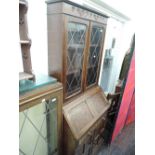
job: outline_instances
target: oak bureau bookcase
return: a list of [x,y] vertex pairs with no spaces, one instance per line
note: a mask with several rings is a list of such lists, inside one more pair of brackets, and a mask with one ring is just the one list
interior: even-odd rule
[[59,81],[63,83],[64,91],[64,101],[68,101],[71,98],[86,91],[87,89],[97,85],[98,83],[99,74],[101,61],[104,42],[106,27],[107,19],[108,17],[104,15],[89,9],[76,4],[69,1],[59,1],[49,0],[46,1],[47,5],[48,39],[48,67],[49,75],[56,77]]
[[102,55],[107,21],[108,17],[102,14],[90,9],[76,4],[70,1],[66,0],[46,0],[47,6],[47,15],[48,37],[48,69],[49,75],[54,77],[58,79],[63,85],[63,98],[64,104],[62,109],[63,113],[63,136],[62,140],[63,146],[63,155],[96,155],[99,148],[103,145],[104,139],[104,135],[107,112],[110,105],[106,98],[104,93],[102,89],[98,86],[98,82]]

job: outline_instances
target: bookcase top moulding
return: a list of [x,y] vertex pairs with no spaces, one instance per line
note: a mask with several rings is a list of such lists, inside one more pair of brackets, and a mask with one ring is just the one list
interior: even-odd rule
[[49,4],[58,3],[63,2],[70,5],[77,7],[78,9],[82,9],[88,11],[97,15],[104,16],[102,17],[109,18],[109,16],[105,14],[99,12],[89,8],[85,6],[83,6],[72,1],[68,0],[46,0],[46,3]]

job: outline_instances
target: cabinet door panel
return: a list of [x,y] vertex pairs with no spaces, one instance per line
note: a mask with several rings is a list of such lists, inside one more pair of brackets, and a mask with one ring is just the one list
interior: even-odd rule
[[88,56],[87,69],[86,86],[87,87],[88,87],[97,83],[99,68],[102,52],[103,42],[105,32],[105,28],[103,26],[96,24],[92,24],[91,27],[91,31],[90,40]]
[[[66,63],[66,72],[65,87],[66,93],[65,97],[68,97],[82,91],[82,86],[83,70],[84,54],[86,41],[87,27],[87,23],[82,21],[77,18],[72,18],[70,17],[67,23],[67,42]],[[72,20],[73,19],[75,20]]]
[[19,113],[19,132],[20,130],[19,136],[19,140],[20,144],[19,145],[19,149],[20,153],[30,155],[32,154],[37,155],[42,155],[57,154],[58,149],[57,145],[58,143],[57,139],[58,135],[57,130],[57,100],[58,99],[54,98],[54,101],[51,99],[45,102],[40,103],[34,106]]

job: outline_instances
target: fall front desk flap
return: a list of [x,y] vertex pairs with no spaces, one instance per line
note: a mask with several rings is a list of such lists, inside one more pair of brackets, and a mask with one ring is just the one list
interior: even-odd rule
[[105,96],[103,92],[100,87],[97,87],[90,90],[89,90],[81,96],[75,100],[68,104],[63,107],[63,111],[65,119],[68,124],[75,139],[80,139],[93,125],[108,109],[110,105]]

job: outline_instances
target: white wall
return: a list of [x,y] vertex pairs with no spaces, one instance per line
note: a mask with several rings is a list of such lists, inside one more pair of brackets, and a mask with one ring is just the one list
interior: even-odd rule
[[105,56],[106,50],[106,49],[110,49],[112,44],[112,39],[115,38],[116,40],[114,49],[112,49],[111,54],[112,58],[113,57],[108,66],[104,66],[104,57],[102,58],[101,71],[99,82],[99,84],[104,90],[105,91],[109,92],[113,92],[114,88],[115,82],[117,79],[120,71],[120,67],[122,62],[121,58],[124,54],[126,52],[121,50],[122,31],[124,24],[114,19],[110,18],[108,21],[107,26],[106,39],[103,52]]
[[137,11],[133,10],[138,8],[133,6],[135,5],[135,1],[133,0],[100,0],[102,1],[108,5],[114,8],[120,12],[124,14],[129,17],[129,18],[133,20],[135,16],[135,12]]
[[31,51],[32,67],[33,71],[39,73],[47,74],[48,73],[47,50],[47,20],[46,9],[46,5],[45,0],[37,0],[39,1],[33,0],[28,0],[28,4],[29,6],[27,14],[28,22],[29,36],[32,41]]
[[132,36],[133,36],[134,31],[133,27],[132,22],[122,23],[114,19],[109,19],[108,23],[107,24],[107,28],[106,39],[104,48],[103,52],[105,56],[105,50],[111,48],[111,46],[112,38],[116,38],[115,48],[112,51],[112,53],[113,59],[109,68],[104,68],[104,57],[103,55],[101,67],[101,72],[99,81],[99,85],[103,88],[105,92],[114,92],[115,88],[115,86],[117,83],[119,76],[123,60],[126,52],[129,48]]

